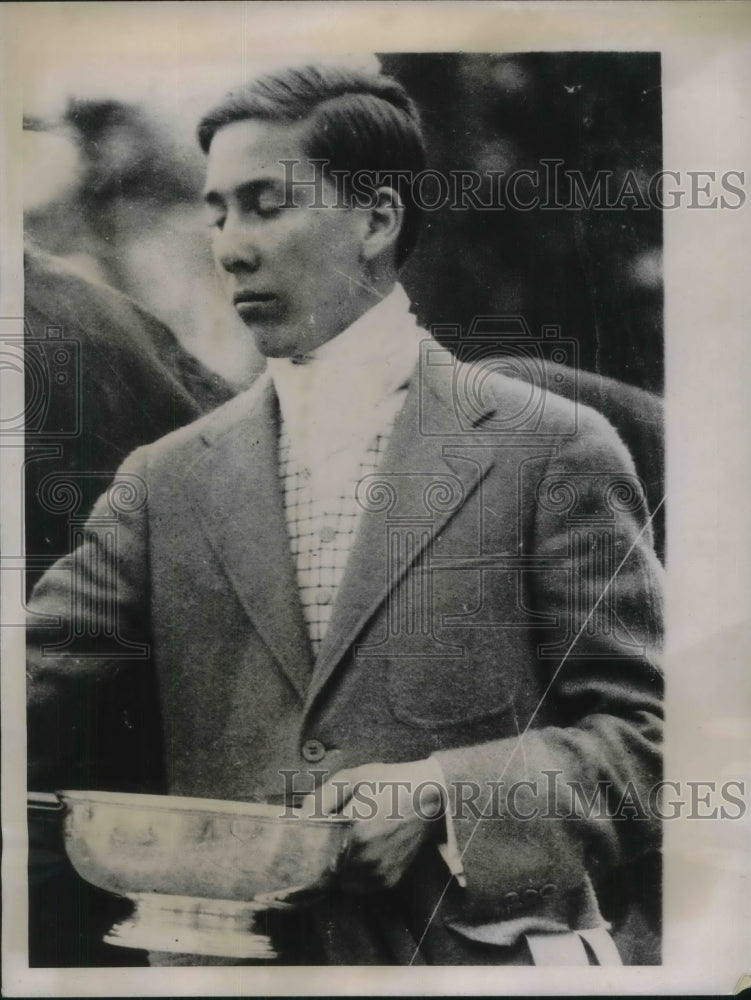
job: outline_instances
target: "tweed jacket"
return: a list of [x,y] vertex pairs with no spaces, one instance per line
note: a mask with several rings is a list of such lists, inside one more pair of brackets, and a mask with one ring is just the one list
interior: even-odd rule
[[[335,892],[313,912],[323,962],[503,963],[523,932],[595,926],[600,922],[591,882],[655,844],[656,830],[648,820],[609,812],[627,794],[644,796],[660,774],[660,567],[653,551],[646,504],[628,452],[608,422],[590,409],[501,375],[485,376],[428,340],[379,470],[357,486],[363,513],[327,633],[314,660],[297,594],[277,474],[278,409],[272,383],[266,378],[219,410],[131,455],[81,532],[81,545],[38,583],[30,608],[29,755],[33,787],[100,787],[244,800],[280,801],[294,791],[306,791],[343,767],[437,758],[454,798],[450,806],[468,885],[459,887],[428,842],[396,888],[367,897]],[[577,785],[587,798],[603,788],[609,809],[592,811],[572,789]]]

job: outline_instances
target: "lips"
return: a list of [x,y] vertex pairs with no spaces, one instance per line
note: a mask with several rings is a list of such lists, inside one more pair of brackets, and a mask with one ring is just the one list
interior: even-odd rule
[[275,300],[276,297],[270,293],[246,291],[242,291],[234,293],[233,300],[235,306],[246,305],[260,305],[269,303]]
[[250,291],[239,291],[232,296],[236,312],[243,321],[251,325],[260,322],[270,321],[280,314],[280,304],[278,298],[271,293]]

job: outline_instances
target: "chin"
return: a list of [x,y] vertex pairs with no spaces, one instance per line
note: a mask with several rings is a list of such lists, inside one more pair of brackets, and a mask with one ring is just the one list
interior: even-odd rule
[[296,345],[286,332],[260,323],[247,323],[247,327],[251,332],[257,350],[265,357],[286,357],[295,353],[297,349]]
[[302,335],[299,330],[295,330],[263,327],[254,324],[252,330],[256,347],[264,357],[277,358],[286,358],[312,351],[323,342],[312,335],[310,331],[304,331]]
[[289,344],[271,337],[256,334],[254,338],[257,349],[265,358],[282,358],[289,357],[297,353],[299,349],[296,344]]

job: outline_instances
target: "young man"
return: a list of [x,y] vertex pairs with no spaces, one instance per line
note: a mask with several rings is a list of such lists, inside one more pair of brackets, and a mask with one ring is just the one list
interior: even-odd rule
[[[36,590],[33,614],[57,614],[79,639],[55,657],[35,651],[50,633],[33,631],[29,726],[34,786],[163,788],[173,794],[275,802],[303,799],[313,813],[347,810],[355,819],[354,846],[326,901],[306,911],[291,961],[338,963],[526,964],[532,961],[588,961],[584,940],[601,962],[613,957],[592,881],[655,843],[654,825],[618,806],[646,794],[660,772],[659,576],[646,509],[630,457],[612,427],[593,411],[452,356],[417,326],[396,275],[416,239],[418,214],[408,181],[425,163],[417,113],[401,87],[389,78],[330,68],[304,67],[260,78],[230,96],[200,123],[199,139],[208,159],[205,192],[218,271],[233,302],[269,362],[266,377],[215,414],[132,455],[120,471],[142,494],[117,510],[118,552],[108,555],[95,518],[113,514],[103,497],[80,548],[46,576]],[[98,602],[111,595],[117,623],[105,648],[90,621]],[[97,728],[76,729],[82,698],[94,698]],[[150,651],[128,660],[127,648]]]

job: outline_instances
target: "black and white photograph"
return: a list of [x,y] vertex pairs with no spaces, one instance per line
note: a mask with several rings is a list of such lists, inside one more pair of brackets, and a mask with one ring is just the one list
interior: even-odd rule
[[748,84],[751,14],[743,4],[145,3],[5,4],[2,324],[3,974],[8,996],[606,993],[738,991],[751,983],[748,894],[751,731],[747,660],[748,534],[747,368]]

